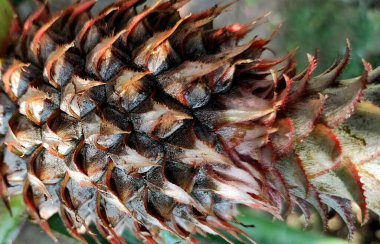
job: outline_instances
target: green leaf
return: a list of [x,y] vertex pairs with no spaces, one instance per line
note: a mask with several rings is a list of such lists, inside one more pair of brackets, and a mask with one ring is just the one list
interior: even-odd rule
[[9,1],[7,0],[0,0],[0,52],[3,44],[8,35],[11,25],[11,23],[14,17],[14,11]]
[[240,217],[238,218],[242,223],[249,224],[253,224],[256,226],[253,228],[241,228],[258,243],[263,244],[269,243],[296,244],[301,244],[305,243],[312,244],[347,244],[347,242],[339,239],[327,237],[314,233],[293,228],[287,226],[285,222],[277,221],[273,221],[271,217],[265,214],[257,212],[251,210],[246,208],[242,208]]
[[127,242],[129,244],[139,244],[141,243],[134,235],[130,230],[126,229],[123,233],[122,236]]
[[187,242],[182,240],[182,239],[173,235],[167,231],[163,231],[160,233],[160,237],[164,240],[164,243],[169,244],[186,244]]
[[[271,216],[266,214],[253,211],[247,208],[242,208],[240,217],[238,219],[244,223],[255,224],[254,228],[241,228],[258,243],[263,244],[269,243],[296,244],[310,243],[311,244],[347,244],[348,242],[340,239],[328,237],[311,232],[288,227],[285,222],[277,221],[273,221]],[[166,231],[162,231],[160,235],[166,244],[178,244],[187,243],[178,238]],[[207,237],[199,236],[195,237],[202,243],[214,244],[225,243],[227,242],[220,237],[211,235]],[[229,236],[235,243],[242,243],[234,239]]]
[[[256,226],[252,228],[247,228],[239,227],[242,229],[256,242],[262,244],[278,243],[285,244],[302,244],[306,243],[311,244],[347,244],[348,242],[343,240],[327,237],[311,232],[288,227],[285,222],[277,221],[272,220],[272,217],[266,214],[257,212],[247,208],[240,208],[241,214],[238,218],[238,220],[245,224],[253,224]],[[212,244],[223,243],[227,243],[219,237],[209,237],[211,238],[198,237],[197,239],[204,243]],[[232,240],[236,243],[242,243],[233,239]]]
[[66,236],[71,237],[70,233],[67,231],[62,221],[60,216],[57,214],[54,215],[48,219],[48,223],[50,227],[53,232],[57,232]]
[[13,215],[12,217],[4,205],[0,205],[0,243],[9,243],[15,238],[19,231],[22,226],[22,224],[25,219],[25,206],[23,202],[21,195],[16,197],[11,198],[11,204]]

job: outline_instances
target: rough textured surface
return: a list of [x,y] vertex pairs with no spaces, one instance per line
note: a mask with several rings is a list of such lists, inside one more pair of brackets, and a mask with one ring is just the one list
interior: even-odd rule
[[[378,197],[372,184],[376,176],[360,180],[370,167],[376,167],[380,148],[377,141],[379,108],[370,102],[361,103],[366,85],[376,80],[379,72],[365,62],[363,76],[349,80],[338,80],[351,55],[348,42],[346,55],[323,74],[312,77],[317,61],[310,55],[307,70],[296,73],[292,52],[284,58],[263,59],[262,54],[270,40],[256,37],[246,42],[241,42],[263,19],[259,18],[247,24],[235,24],[213,29],[212,22],[229,4],[216,7],[184,17],[177,11],[189,1],[158,1],[144,8],[139,0],[119,1],[96,14],[90,11],[96,1],[88,0],[56,12],[43,5],[36,6],[35,12],[27,17],[11,37],[7,55],[0,61],[2,155],[0,181],[0,194],[6,204],[10,195],[22,193],[30,215],[54,239],[46,220],[58,211],[70,234],[82,241],[84,232],[95,238],[91,231],[92,223],[110,243],[124,243],[119,235],[125,227],[131,229],[138,238],[146,242],[158,241],[160,230],[166,230],[191,242],[195,233],[223,235],[219,230],[225,230],[234,236],[245,235],[234,226],[237,203],[266,211],[279,218],[298,205],[307,214],[306,204],[316,208],[325,223],[328,206],[338,212],[353,232],[355,220],[348,200],[356,202],[362,210],[361,223],[366,221],[369,208],[378,213]],[[359,158],[346,151],[352,140],[364,146]],[[350,134],[361,122],[360,136]],[[351,117],[358,105],[360,113]],[[370,94],[378,92],[375,87]]]

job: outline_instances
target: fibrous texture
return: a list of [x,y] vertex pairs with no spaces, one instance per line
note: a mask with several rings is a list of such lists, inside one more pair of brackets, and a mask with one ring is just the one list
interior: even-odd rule
[[238,238],[245,234],[233,225],[239,204],[268,212],[280,219],[295,208],[300,208],[308,218],[311,209],[317,210],[326,226],[328,210],[335,210],[347,224],[352,235],[355,219],[351,202],[360,207],[359,222],[365,223],[370,210],[380,215],[380,194],[377,185],[380,179],[380,129],[379,84],[374,84],[380,73],[363,60],[364,70],[361,77],[345,80],[339,78],[350,57],[349,42],[345,55],[321,75],[312,75],[318,60],[309,54],[307,68],[301,72],[296,71],[293,53],[281,58],[261,58],[270,40],[257,37],[247,41],[242,41],[262,19],[257,19],[246,24],[234,24],[221,28],[213,28],[213,21],[228,5],[215,7],[196,14],[181,17],[178,10],[189,0],[158,1],[151,6],[143,6],[140,0],[118,1],[95,15],[91,9],[97,1],[87,0],[68,7],[60,12],[53,12],[43,3],[22,23],[15,21],[5,54],[0,63],[0,132],[1,136],[0,195],[7,205],[10,196],[21,193],[32,219],[53,237],[46,220],[58,211],[69,233],[83,242],[85,232],[96,238],[91,229],[95,226],[110,243],[123,243],[120,233],[127,227],[141,240],[150,243],[158,242],[160,230],[165,230],[191,242],[196,233],[222,235],[222,229]]

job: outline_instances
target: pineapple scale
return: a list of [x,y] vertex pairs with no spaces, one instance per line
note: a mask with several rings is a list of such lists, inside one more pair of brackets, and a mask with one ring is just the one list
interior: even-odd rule
[[[364,217],[367,213],[365,187],[355,177],[355,163],[346,175],[358,184],[357,192],[343,191],[335,197],[333,188],[323,191],[318,177],[332,176],[340,187],[342,180],[334,170],[343,170],[343,151],[334,131],[354,113],[368,83],[375,81],[380,74],[364,61],[364,75],[347,81],[340,81],[339,76],[349,61],[350,49],[348,42],[346,55],[324,74],[312,76],[317,60],[309,55],[309,64],[305,71],[297,73],[292,53],[281,59],[265,59],[261,57],[271,39],[256,37],[246,43],[242,40],[261,20],[214,29],[213,22],[229,5],[219,6],[186,16],[180,16],[179,11],[189,0],[158,1],[150,6],[141,7],[143,0],[119,0],[95,14],[90,11],[97,1],[85,0],[57,12],[52,12],[49,5],[38,2],[33,13],[23,21],[15,20],[20,27],[18,33],[13,33],[5,55],[0,61],[0,196],[9,207],[9,196],[21,194],[31,217],[54,239],[46,220],[58,212],[70,235],[85,243],[84,234],[97,239],[90,229],[97,228],[103,237],[111,243],[124,243],[121,234],[126,227],[142,241],[149,243],[160,242],[160,230],[165,230],[190,242],[196,242],[194,235],[201,234],[223,235],[220,230],[252,240],[235,226],[238,204],[269,212],[279,218],[306,202],[317,209],[326,223],[326,207],[348,199],[358,202]],[[310,159],[310,146],[321,141],[327,143],[320,147],[321,152]],[[319,160],[324,160],[323,164],[313,167]]]

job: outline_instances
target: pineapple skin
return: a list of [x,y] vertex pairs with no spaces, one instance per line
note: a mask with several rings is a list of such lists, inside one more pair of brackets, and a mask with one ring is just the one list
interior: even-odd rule
[[[149,243],[160,242],[160,230],[165,230],[190,242],[195,242],[194,234],[209,234],[220,235],[229,241],[219,230],[224,230],[236,237],[243,236],[253,242],[251,238],[234,225],[238,204],[269,212],[279,219],[297,206],[307,213],[306,204],[316,208],[326,225],[328,206],[339,212],[342,208],[352,235],[353,231],[353,215],[347,199],[355,201],[361,207],[363,223],[368,219],[368,208],[376,212],[372,199],[364,194],[372,185],[360,182],[361,170],[348,159],[341,160],[343,154],[340,129],[358,108],[377,106],[371,102],[361,103],[366,85],[377,80],[379,72],[364,61],[364,74],[360,77],[345,81],[337,80],[350,59],[349,41],[345,55],[322,75],[313,76],[317,61],[310,55],[308,67],[300,73],[296,71],[293,52],[282,58],[265,59],[261,57],[271,39],[256,37],[249,41],[242,41],[264,18],[259,18],[246,24],[234,24],[220,28],[213,28],[213,22],[230,4],[219,6],[187,16],[180,16],[178,10],[190,0],[157,1],[154,5],[142,7],[144,0],[118,1],[95,14],[90,11],[97,1],[87,0],[70,6],[59,12],[51,12],[48,5],[38,3],[35,10],[25,21],[15,20],[14,28],[4,56],[0,61],[0,134],[1,138],[0,195],[9,209],[9,197],[21,193],[31,218],[36,222],[54,239],[46,220],[58,212],[70,235],[85,243],[84,234],[97,239],[90,229],[95,227],[111,243],[125,243],[120,234],[127,227],[142,241]],[[337,193],[319,188],[317,178],[345,168],[349,169],[342,180],[354,180],[356,193]],[[310,146],[319,141],[311,151],[320,150],[320,154],[310,158]],[[329,163],[316,166],[320,158]],[[379,122],[376,117],[371,123]]]

